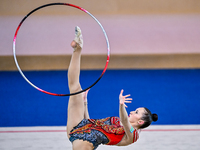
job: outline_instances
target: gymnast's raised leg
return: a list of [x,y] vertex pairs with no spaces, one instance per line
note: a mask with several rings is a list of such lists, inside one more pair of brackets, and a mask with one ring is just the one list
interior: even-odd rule
[[[71,59],[70,64],[68,70],[68,84],[70,92],[71,93],[77,92],[81,90],[82,90],[81,86],[79,82],[80,69],[81,53],[83,41],[81,39],[81,31],[79,27],[76,27],[76,36],[74,41],[72,41],[71,45],[74,50]],[[83,97],[82,93],[76,95],[70,96],[68,104],[68,110],[67,129],[67,133],[69,139],[70,137],[70,135],[69,134],[71,130],[81,122],[84,118],[84,104]],[[77,150],[92,149],[93,145],[90,143],[86,141],[80,140],[76,140],[72,142],[73,148],[73,150]]]

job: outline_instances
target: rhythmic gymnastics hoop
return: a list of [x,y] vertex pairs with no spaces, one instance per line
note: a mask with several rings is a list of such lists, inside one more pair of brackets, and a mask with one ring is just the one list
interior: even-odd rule
[[[105,72],[107,68],[109,62],[110,56],[110,48],[108,38],[106,33],[103,27],[99,21],[90,13],[87,10],[75,5],[67,3],[49,3],[36,8],[27,14],[22,20],[19,24],[16,30],[13,41],[13,52],[15,63],[18,69],[18,70],[22,76],[31,86],[40,91],[47,94],[57,96],[69,96],[78,94],[83,92],[91,88],[92,87],[101,79]],[[74,93],[66,94],[62,94],[52,93],[44,90],[38,87],[28,80],[20,68],[16,57],[15,48],[17,35],[20,28],[22,24],[30,15],[36,11],[45,7],[52,6],[54,5],[63,5],[73,7],[78,9],[86,13],[92,17],[98,24],[101,28],[104,34],[106,40],[107,46],[107,59],[106,64],[99,78],[90,86],[80,91]]]

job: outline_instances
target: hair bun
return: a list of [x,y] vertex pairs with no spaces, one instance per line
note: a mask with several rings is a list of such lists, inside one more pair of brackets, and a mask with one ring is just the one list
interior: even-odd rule
[[155,123],[158,119],[158,115],[156,114],[152,114],[152,119]]

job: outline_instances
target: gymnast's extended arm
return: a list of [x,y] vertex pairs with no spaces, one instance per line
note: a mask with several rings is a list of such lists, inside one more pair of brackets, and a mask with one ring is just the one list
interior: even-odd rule
[[131,127],[131,125],[128,119],[128,115],[125,107],[127,107],[125,103],[131,103],[132,98],[127,98],[131,95],[127,95],[123,96],[122,93],[123,95],[123,90],[121,90],[119,97],[120,102],[119,106],[120,104],[119,108],[120,120],[123,126],[125,131],[125,135],[121,141],[116,145],[120,146],[124,146],[129,144],[132,143],[133,139],[133,135],[130,131]]

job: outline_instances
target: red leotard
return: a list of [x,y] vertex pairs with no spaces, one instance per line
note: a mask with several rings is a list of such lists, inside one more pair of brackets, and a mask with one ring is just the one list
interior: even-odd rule
[[[115,145],[119,143],[122,139],[125,133],[123,126],[120,125],[120,121],[119,117],[107,117],[109,118],[101,119],[89,119],[84,121],[87,123],[81,123],[77,126],[71,131],[70,135],[75,137],[76,135],[76,139],[81,139],[86,140],[92,143],[93,143],[94,146],[97,147],[97,145],[102,144],[111,145]],[[133,143],[136,142],[139,137],[137,130],[134,130],[133,135],[134,133]],[[98,133],[96,132],[101,133],[97,136],[93,136],[91,135]],[[104,139],[103,138],[107,140],[101,141],[98,139]],[[93,139],[93,137],[97,137],[98,140]]]

